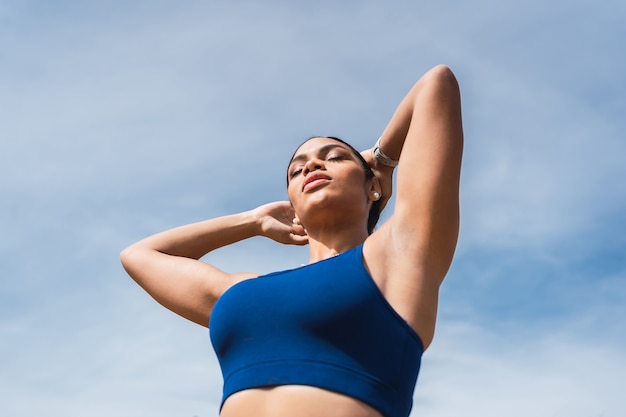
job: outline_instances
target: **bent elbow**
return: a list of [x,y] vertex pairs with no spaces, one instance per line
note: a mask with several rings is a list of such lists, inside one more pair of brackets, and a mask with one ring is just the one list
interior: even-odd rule
[[119,257],[121,263],[126,269],[126,265],[131,257],[131,247],[127,247],[120,252]]
[[440,82],[447,83],[453,86],[458,87],[458,82],[456,77],[454,73],[450,67],[444,64],[441,64],[434,67],[427,73],[429,76],[434,78]]
[[460,87],[457,79],[451,68],[443,64],[441,64],[434,67],[422,76],[418,82],[422,89],[424,89],[437,98],[444,101],[452,100],[458,106],[460,106]]
[[135,268],[133,267],[139,262],[136,249],[133,244],[120,252],[119,257],[121,263],[126,272],[130,275],[130,277],[134,279],[132,272]]

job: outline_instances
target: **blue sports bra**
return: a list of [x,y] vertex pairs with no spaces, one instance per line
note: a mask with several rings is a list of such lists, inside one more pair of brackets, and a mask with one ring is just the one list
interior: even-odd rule
[[362,245],[337,256],[298,268],[269,274],[237,283],[222,295],[215,305],[210,320],[210,337],[219,361],[224,379],[222,404],[233,393],[250,388],[283,385],[309,385],[337,392],[357,399],[368,404],[387,417],[407,417],[411,411],[413,393],[420,367],[423,345],[418,335],[391,307],[363,265]]

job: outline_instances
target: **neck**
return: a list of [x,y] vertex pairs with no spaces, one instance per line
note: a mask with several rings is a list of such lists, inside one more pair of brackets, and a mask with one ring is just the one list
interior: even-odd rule
[[309,263],[313,263],[339,254],[356,247],[365,241],[368,236],[367,230],[361,228],[354,231],[341,230],[339,233],[336,229],[327,233],[320,231],[316,233],[312,233],[308,230],[310,256]]

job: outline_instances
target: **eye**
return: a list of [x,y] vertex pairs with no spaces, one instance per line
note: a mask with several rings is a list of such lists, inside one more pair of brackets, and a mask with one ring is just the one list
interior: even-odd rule
[[344,160],[346,159],[345,155],[341,154],[331,154],[327,156],[327,160],[330,161],[339,161]]
[[300,167],[296,168],[290,173],[289,178],[292,179],[298,175],[302,172],[302,168],[298,168]]

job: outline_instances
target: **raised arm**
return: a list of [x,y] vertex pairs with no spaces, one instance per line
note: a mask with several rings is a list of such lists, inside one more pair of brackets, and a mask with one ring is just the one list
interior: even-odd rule
[[399,159],[395,208],[390,223],[390,232],[394,245],[429,269],[429,278],[437,280],[443,279],[451,263],[457,242],[459,226],[459,186],[463,141],[460,95],[456,78],[448,67],[441,65],[432,69],[420,78],[400,104],[380,139],[380,146],[391,159]]
[[217,218],[183,226],[153,235],[130,246],[121,252],[120,256],[123,266],[131,277],[158,302],[172,311],[200,325],[207,326],[213,306],[222,293],[238,281],[256,276],[254,273],[240,273],[230,274],[199,260],[202,256],[215,249],[255,236],[262,235],[285,244],[305,244],[307,240],[303,227],[292,224],[293,210],[288,202],[277,202],[268,204],[246,212]]
[[[394,160],[399,160],[397,176],[397,188],[394,212],[390,218],[370,239],[370,244],[364,247],[365,260],[388,300],[401,316],[409,322],[422,338],[427,347],[433,338],[436,320],[439,288],[449,268],[455,251],[459,228],[459,186],[463,141],[460,95],[456,78],[447,66],[436,66],[419,79],[400,104],[378,142],[385,155]],[[367,152],[386,198],[391,190],[392,169],[377,162],[371,152]]]

